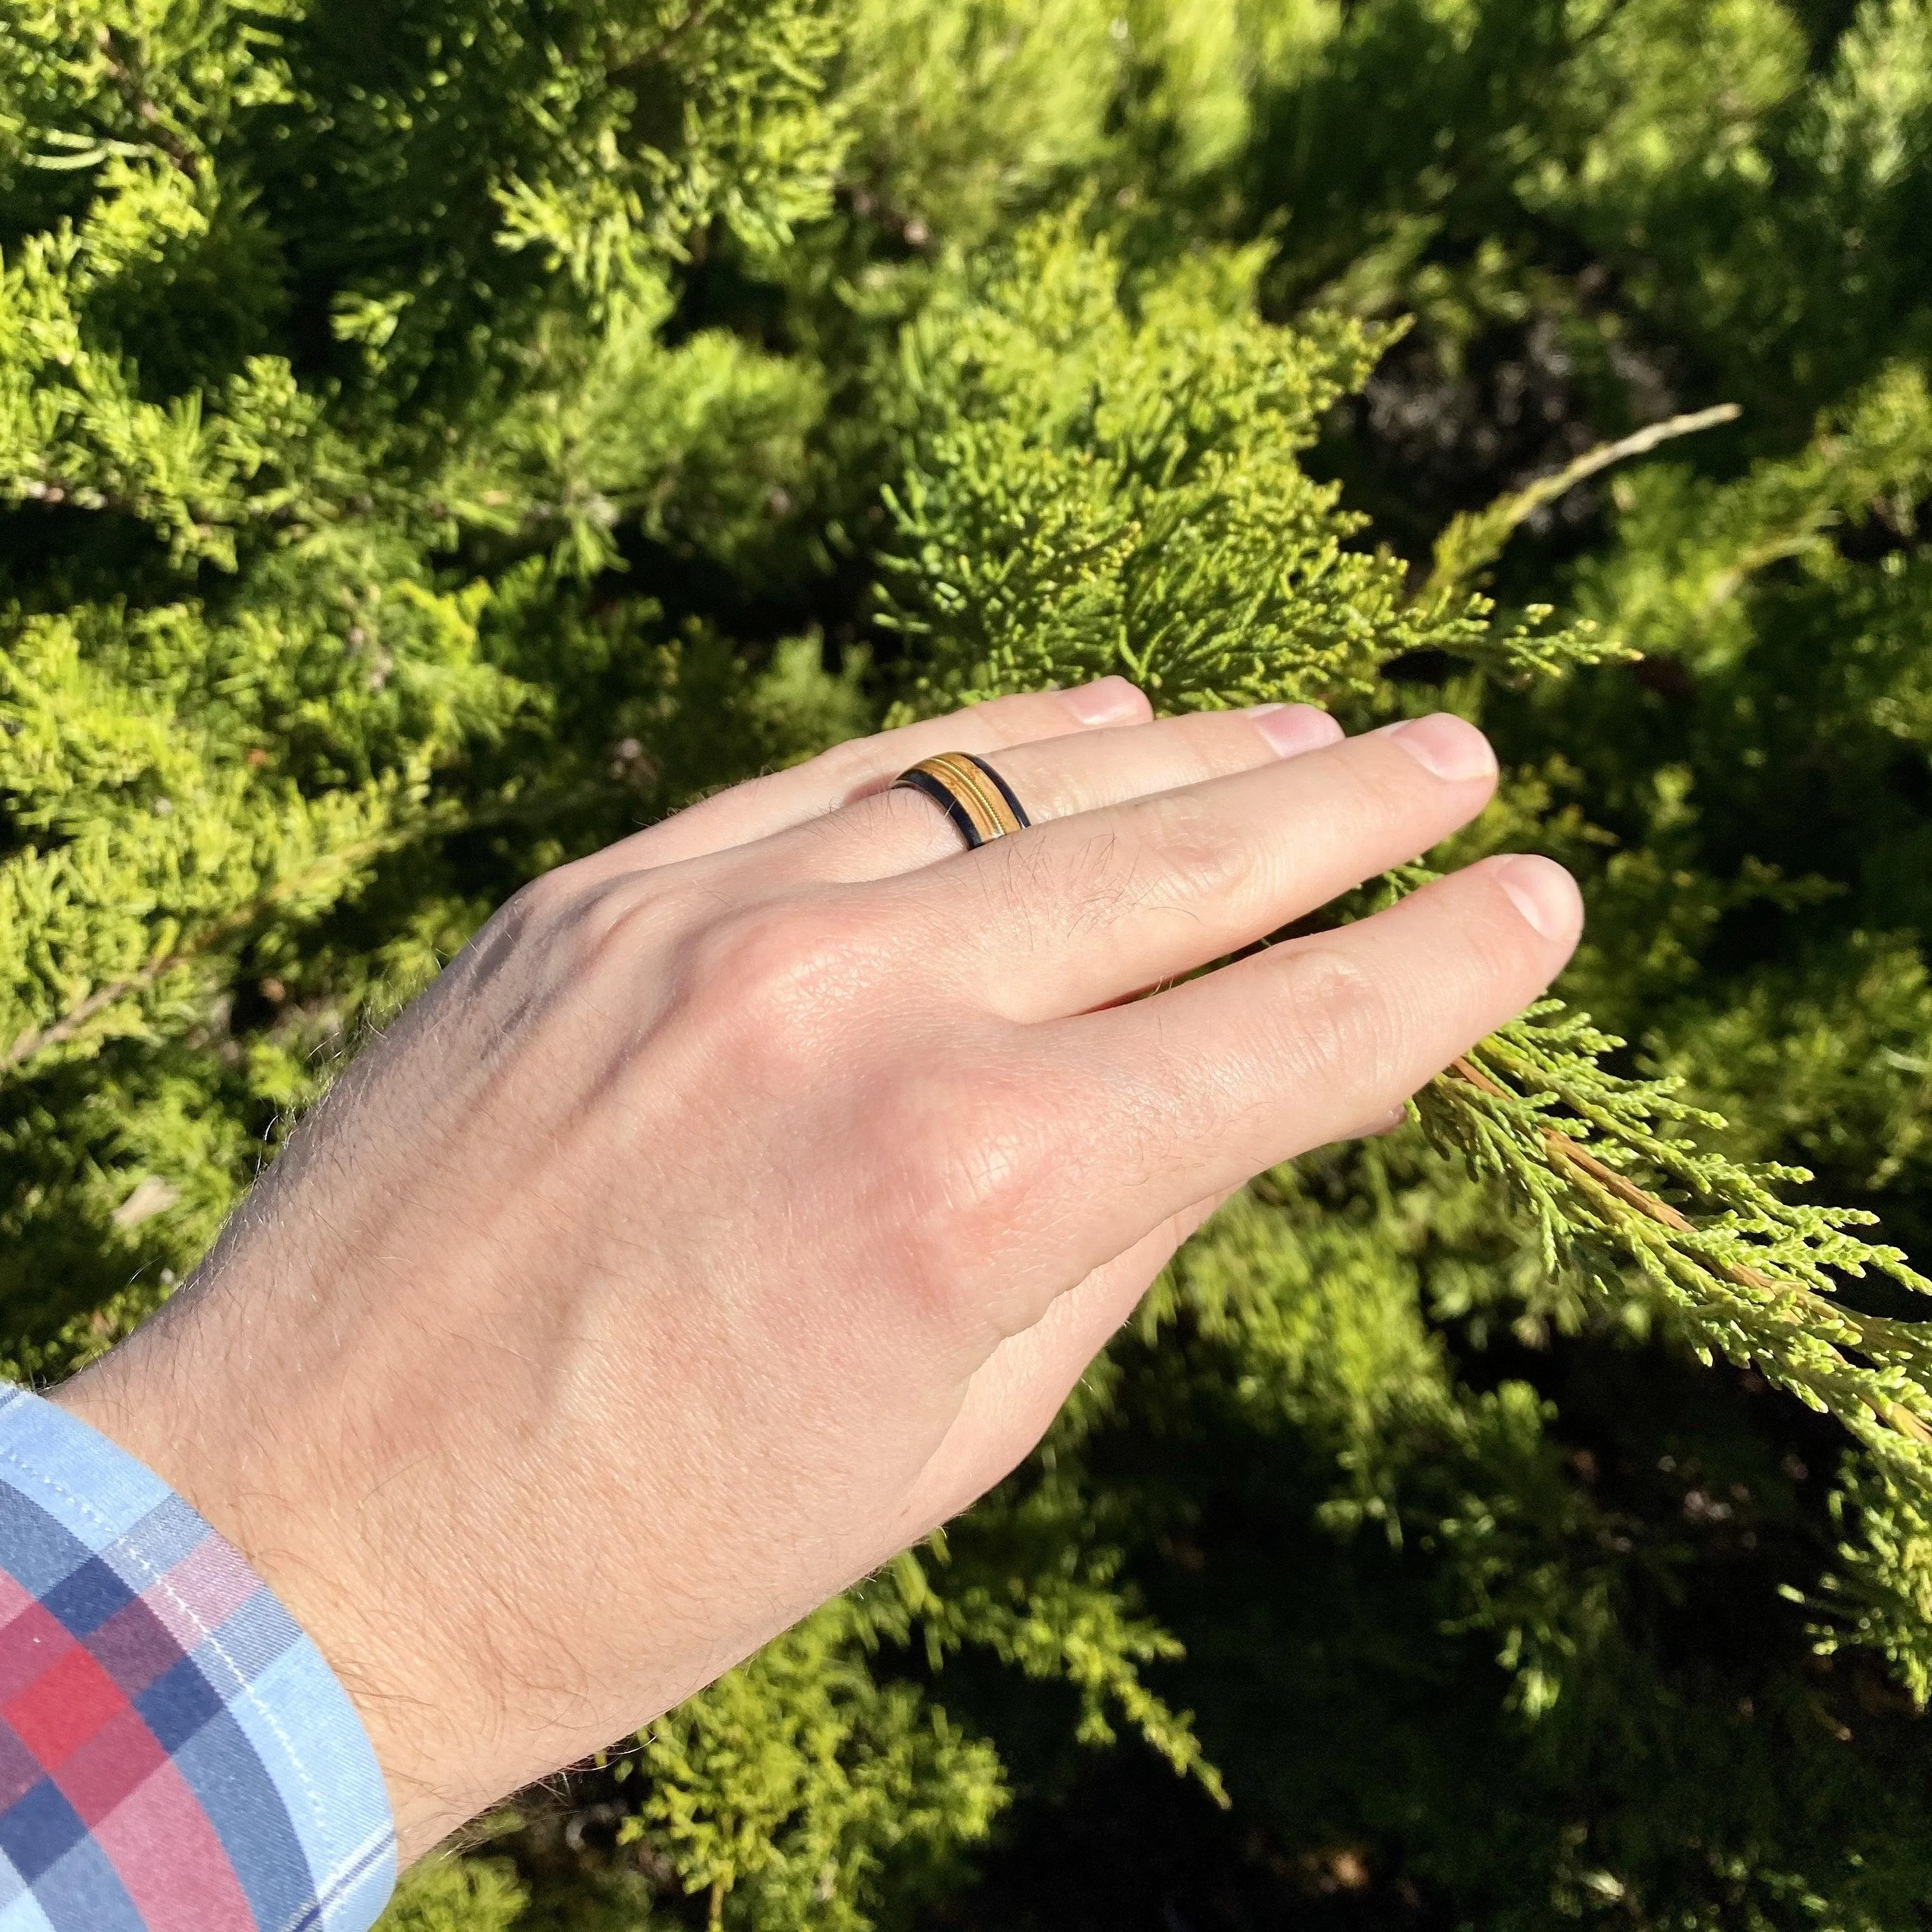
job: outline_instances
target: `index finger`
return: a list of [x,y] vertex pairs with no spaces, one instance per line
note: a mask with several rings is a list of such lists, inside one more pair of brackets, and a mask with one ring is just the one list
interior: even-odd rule
[[991,1114],[958,1110],[962,1129],[1002,1131],[1015,1145],[979,1165],[1005,1184],[974,1202],[988,1225],[967,1235],[1001,1274],[976,1274],[976,1292],[992,1298],[982,1317],[1004,1335],[1032,1326],[1063,1290],[1195,1203],[1339,1136],[1402,1100],[1541,994],[1569,958],[1581,929],[1581,901],[1568,872],[1546,859],[1519,855],[1486,860],[1432,884],[1370,919],[1268,948],[1192,981],[1128,1005],[1028,1025],[1023,1132],[1011,1090]]

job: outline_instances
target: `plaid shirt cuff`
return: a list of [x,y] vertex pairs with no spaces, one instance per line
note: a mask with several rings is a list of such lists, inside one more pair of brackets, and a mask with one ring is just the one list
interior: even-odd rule
[[365,1932],[381,1912],[395,1879],[394,1835],[386,1790],[372,1749],[350,1701],[319,1652],[237,1552],[153,1473],[85,1424],[23,1390],[0,1384],[0,1932]]

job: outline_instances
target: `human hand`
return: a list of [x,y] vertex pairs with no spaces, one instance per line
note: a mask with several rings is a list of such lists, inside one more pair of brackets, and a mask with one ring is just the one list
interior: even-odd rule
[[[319,1644],[358,1704],[390,1785],[406,1860],[486,1804],[663,1711],[990,1487],[1030,1449],[1088,1362],[1212,1205],[1258,1170],[1386,1119],[1426,1078],[1543,991],[1575,944],[1581,909],[1568,875],[1540,858],[1486,860],[1360,923],[1280,944],[1141,1000],[1132,996],[1249,944],[1454,831],[1489,799],[1496,766],[1480,735],[1454,718],[1426,718],[1352,740],[1306,708],[1148,720],[1140,694],[1114,680],[1079,692],[1015,698],[854,745],[730,792],[533,884],[505,906],[301,1127],[189,1286],[152,1322],[56,1397],[151,1464],[245,1552]],[[969,854],[929,800],[884,786],[915,760],[947,748],[988,754],[1030,811],[1034,828]]]

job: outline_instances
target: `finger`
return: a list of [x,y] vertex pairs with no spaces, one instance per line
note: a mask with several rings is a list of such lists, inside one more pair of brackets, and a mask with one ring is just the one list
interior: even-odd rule
[[[1268,706],[1245,711],[1184,714],[1146,724],[1016,744],[990,761],[1036,825],[1268,764],[1337,742],[1342,730],[1327,713],[1307,706]],[[920,792],[890,787],[785,836],[770,856],[786,877],[846,883],[880,879],[957,856],[963,850],[961,836],[940,807]]]
[[1029,741],[1076,736],[1100,728],[1142,724],[1152,715],[1144,694],[1123,678],[1110,676],[1076,688],[1014,694],[833,747],[806,763],[733,786],[578,862],[586,880],[672,863],[767,838],[876,790],[918,760],[950,748],[992,754]]
[[[1127,1234],[1153,1230],[1186,1206],[1384,1115],[1472,1045],[1538,998],[1570,956],[1582,927],[1582,905],[1574,880],[1552,860],[1523,855],[1489,860],[1428,886],[1372,919],[1270,948],[1145,1000],[1060,1022],[1057,1029],[1084,1070],[1057,1099],[1064,1142],[1078,1153],[1057,1191],[1061,1206],[1083,1196],[1094,1201],[1084,1239],[1103,1256]],[[1131,1209],[1104,1178],[1109,1167],[1139,1198]],[[1061,1258],[1061,1279],[1096,1260],[1078,1251]]]
[[1473,818],[1493,790],[1496,762],[1480,732],[1444,714],[1409,722],[1316,752],[1045,824],[884,884],[881,913],[969,994],[1007,1018],[1030,1022],[1093,1009],[1189,971],[1262,938],[1378,872],[1412,859]]
[[947,1258],[944,1280],[965,1358],[975,1368],[1005,1339],[1031,1328],[1060,1293],[1187,1207],[1376,1119],[1540,994],[1574,950],[1582,917],[1574,882],[1550,860],[1516,856],[1481,862],[1364,921],[1268,948],[1147,1000],[1010,1031],[979,1052],[970,1076],[934,1073],[898,1132],[914,1158],[941,1173],[944,1213],[932,1232]]
[[1181,1245],[1235,1190],[1229,1190],[1171,1216],[1121,1255],[1095,1269],[1076,1287],[1055,1299],[1034,1327],[1003,1340],[970,1378],[955,1424],[916,1483],[905,1507],[904,1535],[909,1542],[963,1510],[1016,1467],[1040,1440],[1089,1364],[1130,1316],[1153,1281]]

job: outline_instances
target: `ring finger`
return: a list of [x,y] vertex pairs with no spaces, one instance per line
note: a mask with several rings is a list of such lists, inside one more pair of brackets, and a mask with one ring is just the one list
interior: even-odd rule
[[[1036,825],[1255,769],[1339,742],[1342,729],[1326,713],[1310,706],[1264,706],[1245,711],[1184,714],[1148,723],[1013,745],[986,760]],[[934,800],[916,790],[889,784],[841,810],[794,828],[765,845],[761,856],[778,856],[785,874],[824,884],[857,884],[903,874],[961,854],[962,835]]]
[[950,750],[1001,756],[1022,743],[1054,741],[1142,724],[1152,713],[1144,695],[1122,677],[1110,676],[1076,688],[1013,694],[833,747],[801,764],[766,774],[712,795],[576,862],[575,876],[586,882],[678,863],[772,837],[868,796],[920,759]]

